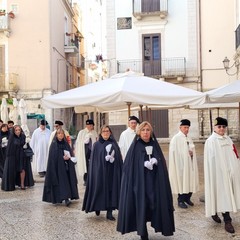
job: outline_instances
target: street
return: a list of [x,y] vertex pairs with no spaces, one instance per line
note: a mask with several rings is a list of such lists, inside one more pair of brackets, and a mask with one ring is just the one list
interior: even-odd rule
[[[79,184],[79,190],[80,200],[71,202],[73,203],[68,207],[64,205],[53,205],[48,203],[42,202],[42,195],[44,179],[34,175],[36,183],[34,187],[24,191],[19,189],[12,192],[8,192],[0,191],[0,240],[40,240],[45,239],[49,240],[62,239],[76,240],[95,239],[103,240],[122,239],[127,239],[136,240],[141,238],[134,233],[122,235],[116,231],[116,222],[106,220],[106,213],[102,212],[98,217],[93,213],[87,214],[81,210],[85,187],[81,181]],[[155,233],[152,228],[148,225],[149,239],[153,240],[162,239],[174,239],[181,240],[194,239],[198,240],[201,239],[205,240],[216,239],[240,239],[240,213],[232,214],[233,222],[236,231],[235,235],[228,234],[224,228],[224,223],[218,224],[211,219],[204,216],[204,203],[199,201],[199,197],[203,195],[203,143],[197,143],[196,145],[200,178],[200,191],[193,195],[192,199],[195,205],[186,209],[179,209],[176,203],[176,195],[174,195],[175,217],[175,223],[176,231],[173,237],[164,237],[159,233]],[[163,150],[166,159],[168,159],[168,144],[160,144]],[[114,211],[114,216],[117,217],[117,211]]]

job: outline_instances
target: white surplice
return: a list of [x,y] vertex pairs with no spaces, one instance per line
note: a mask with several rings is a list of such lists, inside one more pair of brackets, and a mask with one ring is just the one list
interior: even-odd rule
[[45,130],[42,130],[40,127],[33,131],[32,137],[30,141],[30,145],[34,153],[33,158],[33,172],[35,173],[42,172],[46,171],[47,164],[48,148],[51,132],[49,129],[45,128]]
[[125,158],[128,150],[133,140],[136,135],[136,132],[129,127],[127,129],[122,132],[120,136],[118,145],[119,145],[123,160],[123,162]]
[[77,170],[78,176],[83,176],[87,171],[86,163],[85,150],[85,143],[87,143],[91,137],[92,146],[97,140],[98,139],[98,135],[96,131],[94,130],[89,131],[87,128],[83,129],[84,130],[79,131],[76,141],[75,146],[75,156],[77,159]]
[[[191,192],[194,193],[199,190],[199,179],[197,162],[196,155],[195,147],[191,138],[187,136],[180,131],[171,139],[169,147],[169,177],[171,185],[172,192],[176,194],[182,194]],[[189,149],[193,154],[192,158],[189,153]]]
[[233,144],[232,140],[226,135],[222,136],[214,132],[213,132],[211,136],[206,140],[204,150],[204,167],[205,189],[205,211],[207,217],[223,212],[236,212],[240,207],[240,161],[237,157],[234,151]]

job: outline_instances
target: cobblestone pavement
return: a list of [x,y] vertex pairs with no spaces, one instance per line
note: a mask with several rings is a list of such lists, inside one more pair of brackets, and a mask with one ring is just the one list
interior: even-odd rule
[[[82,182],[79,183],[80,200],[74,201],[68,208],[63,205],[53,205],[41,201],[42,196],[43,184],[44,179],[35,176],[36,183],[34,187],[26,190],[27,191],[18,190],[11,192],[0,191],[0,240],[45,240],[66,239],[73,240],[100,239],[98,240],[127,239],[136,240],[140,237],[133,233],[122,235],[116,231],[116,223],[105,219],[105,213],[101,212],[99,218],[93,213],[86,214],[85,212],[81,211],[84,189]],[[164,237],[159,233],[155,233],[152,228],[148,226],[150,240],[165,239],[190,240],[231,239],[240,239],[240,213],[232,214],[233,222],[236,232],[234,235],[227,233],[224,229],[224,223],[218,224],[205,217],[204,212],[204,203],[199,201],[199,197],[203,195],[203,144],[198,142],[197,147],[198,162],[200,177],[200,191],[192,196],[195,206],[187,209],[181,209],[177,207],[176,200],[177,196],[174,194],[175,220],[176,231],[173,237]],[[164,143],[161,146],[165,155],[168,160],[168,144]],[[117,217],[117,211],[115,211],[113,216]]]

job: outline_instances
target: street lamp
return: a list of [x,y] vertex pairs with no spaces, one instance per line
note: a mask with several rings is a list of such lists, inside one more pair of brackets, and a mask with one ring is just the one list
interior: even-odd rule
[[[230,66],[229,67],[230,61],[226,56],[223,61],[224,68],[227,74],[231,76],[236,75],[234,74],[238,74],[239,70],[239,61],[238,59],[234,61],[234,63]],[[236,72],[232,73],[229,73],[229,71],[234,65],[236,68]]]

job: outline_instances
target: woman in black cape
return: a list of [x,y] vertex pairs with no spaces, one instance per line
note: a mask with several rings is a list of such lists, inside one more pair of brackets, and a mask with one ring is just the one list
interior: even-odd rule
[[22,130],[22,129],[19,125],[15,125],[9,137],[6,152],[6,158],[4,166],[3,176],[2,180],[1,189],[5,191],[11,191],[15,190],[15,186],[17,185],[22,188],[20,189],[25,191],[25,187],[30,187],[34,185],[34,181],[32,173],[31,162],[29,157],[25,156],[24,152],[24,148],[26,145],[26,137]]
[[100,213],[100,211],[107,211],[106,218],[110,220],[114,221],[115,219],[112,214],[112,210],[118,209],[119,202],[121,178],[122,166],[123,163],[121,154],[117,143],[113,137],[112,132],[109,126],[104,125],[101,128],[99,136],[99,140],[93,145],[93,149],[91,155],[89,165],[89,169],[86,187],[83,204],[82,210],[86,212],[86,213],[95,211],[97,217]]
[[63,129],[58,129],[54,138],[50,146],[48,159],[48,163],[46,173],[42,201],[49,202],[54,204],[61,203],[65,200],[65,204],[67,207],[71,203],[70,199],[79,199],[78,189],[77,184],[77,178],[75,170],[75,163],[71,159],[73,155],[72,150],[66,139]]
[[8,125],[4,123],[3,123],[0,128],[0,178],[2,178],[3,172],[6,156],[7,143],[8,141],[9,136]]
[[149,222],[156,232],[162,232],[163,235],[167,236],[171,236],[175,230],[173,211],[174,211],[171,189],[169,181],[167,168],[164,156],[156,139],[153,135],[152,127],[149,122],[145,121],[139,125],[136,136],[128,151],[124,162],[123,169],[118,217],[117,230],[123,234],[135,231],[141,236],[141,239],[148,240],[148,233],[146,223]]

